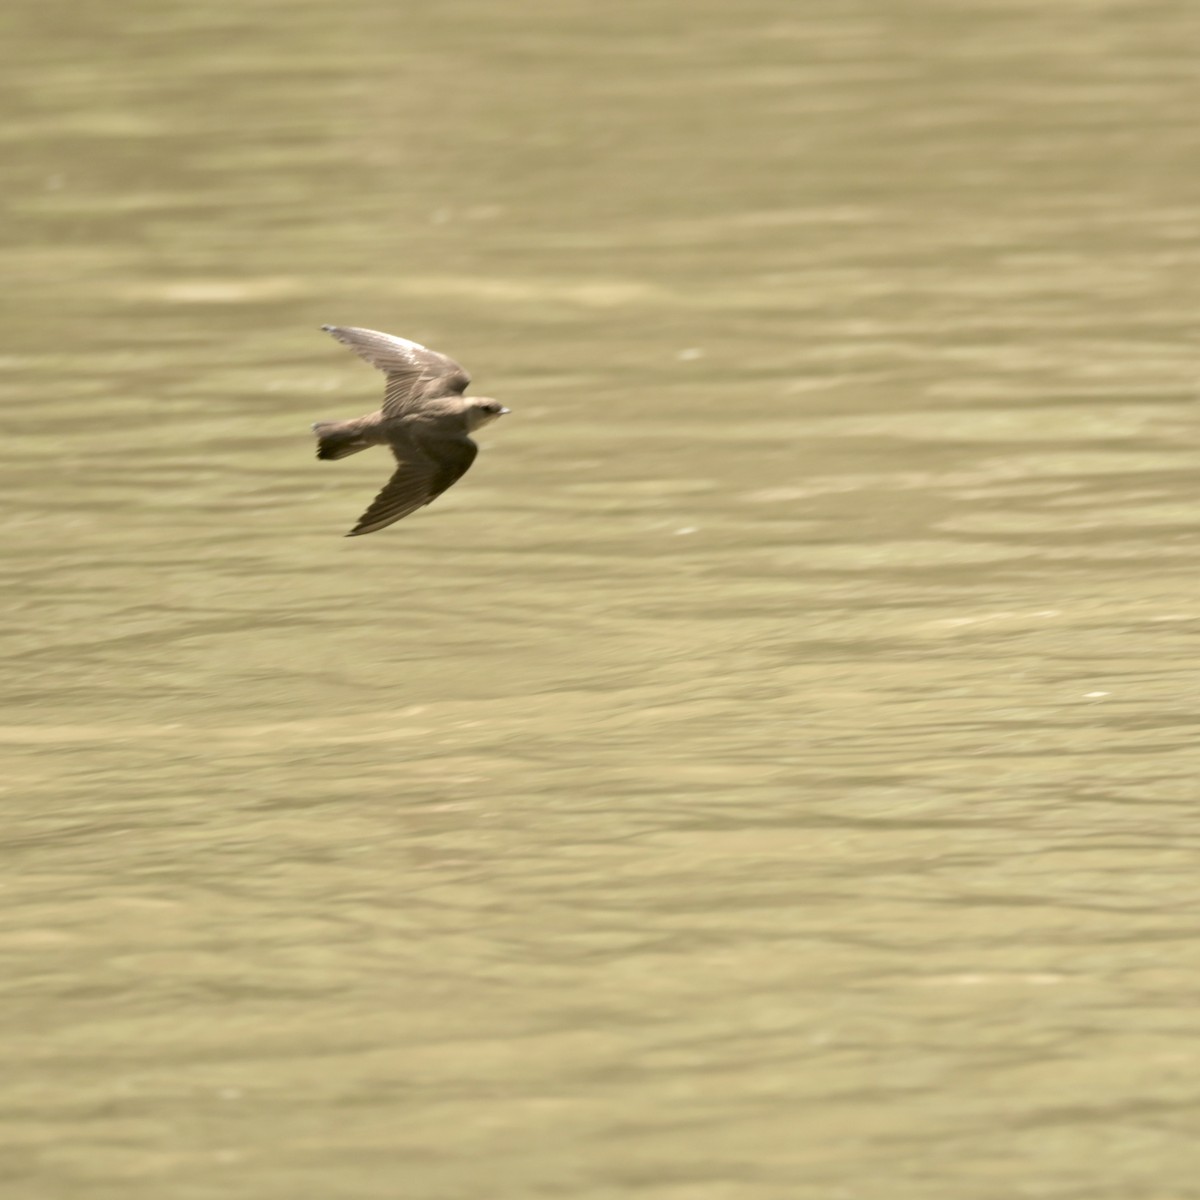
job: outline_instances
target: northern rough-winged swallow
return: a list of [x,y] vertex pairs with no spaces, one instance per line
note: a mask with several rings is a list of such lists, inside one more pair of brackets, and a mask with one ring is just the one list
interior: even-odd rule
[[342,422],[316,422],[312,427],[318,439],[318,459],[340,459],[375,445],[388,445],[400,466],[346,537],[370,533],[391,524],[432,501],[465,474],[478,452],[470,433],[510,410],[491,398],[464,396],[470,377],[458,363],[413,341],[368,329],[325,325],[321,328],[387,375],[385,397],[381,410]]

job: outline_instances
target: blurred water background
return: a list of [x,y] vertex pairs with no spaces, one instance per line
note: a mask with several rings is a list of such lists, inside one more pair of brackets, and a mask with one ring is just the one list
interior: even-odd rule
[[[1197,309],[1200,304],[1200,8],[1172,0],[788,0],[507,3],[7,0],[0,39],[3,623],[0,1181],[13,1200],[527,1200],[832,1200],[1199,1196],[1197,716]],[[383,452],[317,464],[308,423],[374,408],[382,379],[317,330],[324,322],[382,327],[448,351],[514,413],[486,431],[476,467],[434,506],[371,538],[341,538],[390,471]]]

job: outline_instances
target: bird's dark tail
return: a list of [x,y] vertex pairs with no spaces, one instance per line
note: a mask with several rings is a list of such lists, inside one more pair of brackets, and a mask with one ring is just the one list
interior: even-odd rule
[[352,455],[369,447],[371,443],[363,438],[357,422],[330,422],[315,422],[312,428],[318,440],[317,457],[323,460],[336,460]]

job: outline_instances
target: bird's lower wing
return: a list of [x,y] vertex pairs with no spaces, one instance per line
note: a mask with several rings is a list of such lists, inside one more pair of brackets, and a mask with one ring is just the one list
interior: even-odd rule
[[357,536],[376,531],[401,519],[429,502],[437,493],[432,491],[433,464],[426,460],[413,463],[401,462],[398,468],[347,536]]
[[347,536],[357,536],[376,531],[405,517],[431,501],[462,477],[477,455],[477,446],[466,436],[447,438],[426,437],[402,450],[398,446],[394,450],[400,466]]

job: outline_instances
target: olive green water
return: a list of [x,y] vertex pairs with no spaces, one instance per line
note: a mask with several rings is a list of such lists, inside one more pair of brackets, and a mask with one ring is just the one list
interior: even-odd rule
[[[4,642],[0,1191],[16,1200],[526,1200],[787,1200],[1200,1197],[1200,1019],[1196,314],[1200,299],[1200,10],[1188,3],[916,0],[582,3],[43,3],[9,0],[0,47],[4,173],[0,373]],[[374,408],[382,379],[317,330],[322,322],[378,326],[449,351],[514,412],[485,433],[473,471],[431,508],[371,538],[341,538],[390,470],[383,452],[317,464],[308,423]]]

